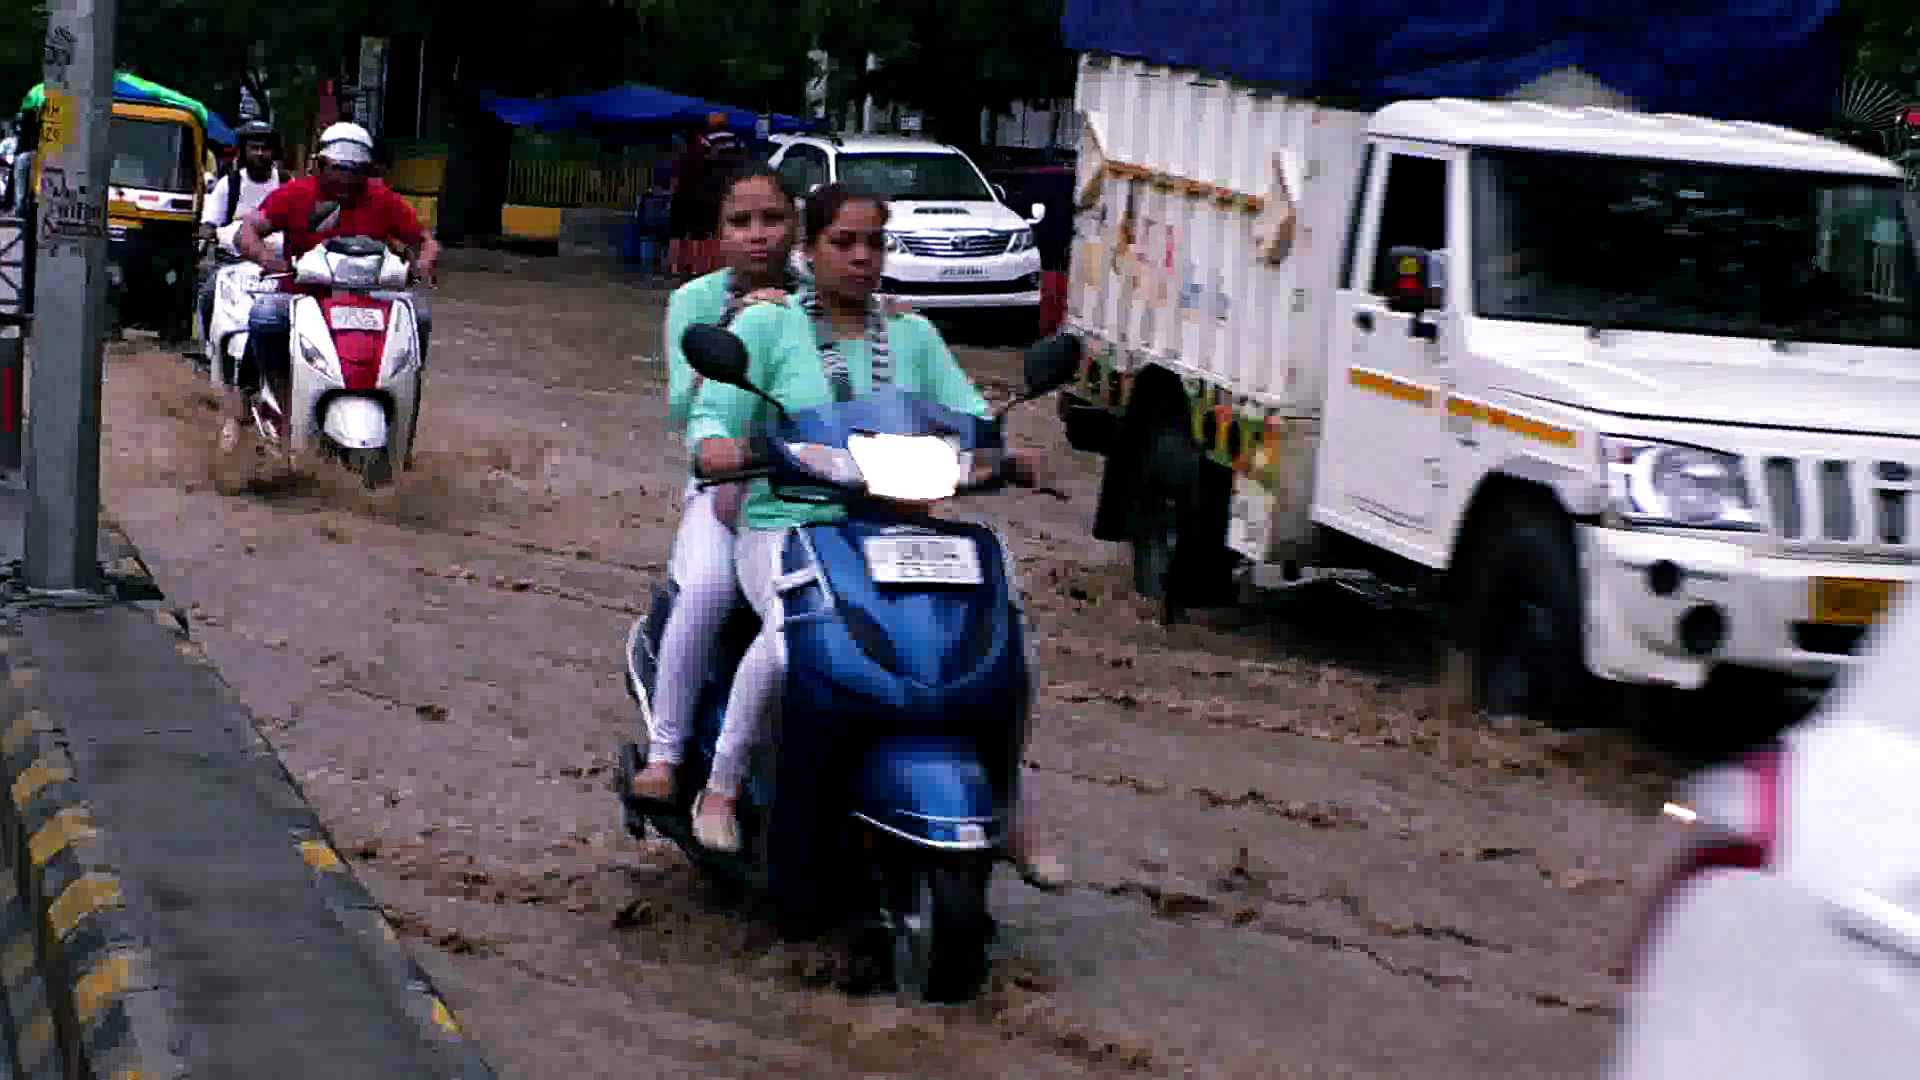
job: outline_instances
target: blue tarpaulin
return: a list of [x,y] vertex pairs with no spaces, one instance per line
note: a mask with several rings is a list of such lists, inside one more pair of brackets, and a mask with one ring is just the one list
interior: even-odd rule
[[1375,105],[1398,99],[1438,97],[1497,99],[1560,69],[1577,68],[1645,109],[1818,127],[1830,121],[1842,54],[1829,25],[1839,0],[1433,0],[1418,5],[1380,0],[1295,0],[1285,3],[1244,0],[1066,0],[1063,28],[1068,47],[1081,52],[1103,52],[1234,77],[1293,96],[1338,98]]
[[[759,114],[639,84],[629,84],[593,94],[541,99],[488,98],[484,105],[508,124],[554,130],[633,127],[681,127],[704,124],[712,113],[724,114],[731,129],[745,136],[754,133]],[[816,130],[821,123],[776,113],[771,117],[771,134]]]

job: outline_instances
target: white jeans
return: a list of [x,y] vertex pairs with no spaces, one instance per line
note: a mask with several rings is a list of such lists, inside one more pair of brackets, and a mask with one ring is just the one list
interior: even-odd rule
[[719,632],[737,600],[733,533],[715,515],[716,487],[702,491],[690,481],[685,498],[683,514],[670,557],[669,573],[679,592],[661,635],[657,673],[649,711],[649,761],[677,764],[682,760],[699,690]]
[[762,627],[736,669],[707,787],[723,795],[736,796],[749,762],[750,753],[771,709],[778,706],[787,666],[785,643],[774,586],[788,530],[741,528],[733,545],[739,585],[748,602],[762,620]]

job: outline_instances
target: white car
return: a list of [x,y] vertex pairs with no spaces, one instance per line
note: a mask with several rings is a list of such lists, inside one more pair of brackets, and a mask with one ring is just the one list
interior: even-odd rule
[[922,309],[1005,309],[1011,317],[1037,326],[1041,289],[1041,259],[1030,228],[1044,216],[1045,206],[1036,202],[1026,218],[1004,204],[1005,191],[989,183],[970,158],[954,147],[930,141],[898,137],[821,135],[777,138],[778,148],[769,160],[789,190],[801,198],[829,182],[847,182],[888,197],[891,209],[882,291]]
[[1848,674],[1811,717],[1741,763],[1703,773],[1666,813],[1686,824],[1687,842],[1650,908],[1630,972],[1635,982],[1614,1075],[1622,1080],[1735,1077],[1745,1080],[1911,1077],[1920,1073],[1920,711],[1912,684],[1920,652],[1920,609],[1910,604],[1874,633],[1866,662]]

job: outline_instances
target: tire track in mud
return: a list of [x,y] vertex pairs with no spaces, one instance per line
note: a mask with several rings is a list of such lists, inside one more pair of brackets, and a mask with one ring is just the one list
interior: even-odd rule
[[[1287,923],[1257,905],[1299,908],[1330,904],[1368,933],[1392,940],[1421,939],[1449,943],[1482,953],[1514,955],[1521,949],[1454,926],[1388,919],[1372,911],[1364,898],[1341,882],[1316,892],[1296,892],[1275,887],[1279,877],[1253,870],[1249,850],[1242,846],[1232,867],[1208,883],[1209,893],[1143,880],[1075,883],[1074,889],[1117,898],[1139,900],[1153,918],[1206,922],[1221,928],[1269,935],[1328,950],[1356,952],[1395,976],[1415,979],[1436,990],[1471,990],[1493,993],[1540,1007],[1618,1020],[1622,1011],[1615,1003],[1580,999],[1549,991],[1530,992],[1482,986],[1469,977],[1394,960],[1372,944],[1344,935]],[[1200,803],[1208,809],[1250,809],[1314,830],[1369,830],[1373,827],[1346,808],[1277,799],[1253,789],[1233,798],[1208,788],[1149,781],[1117,773],[1093,773],[1052,766],[1030,759],[1022,763],[1029,769],[1082,783],[1127,790],[1143,796],[1179,798]],[[1545,882],[1554,883],[1560,875],[1546,866],[1531,848],[1490,848],[1441,854],[1490,862],[1525,855]],[[1149,862],[1141,866],[1150,872],[1165,871],[1165,864]]]
[[[1048,1001],[1058,980],[1022,955],[996,956],[989,984],[974,1002],[948,1007],[902,1007],[857,985],[839,939],[783,943],[753,903],[709,882],[663,845],[649,844],[644,855],[664,858],[623,867],[602,862],[590,868],[527,870],[483,865],[475,856],[422,842],[402,843],[374,839],[342,846],[343,853],[404,880],[426,882],[434,894],[499,907],[523,905],[601,921],[605,942],[622,951],[644,948],[647,968],[721,969],[730,977],[799,994],[792,1002],[768,1001],[777,1011],[791,1005],[799,1015],[782,1017],[786,1034],[860,1058],[879,1056],[873,1065],[921,1072],[928,1038],[944,1042],[943,1056],[965,1054],[968,1043],[1002,1047],[1013,1040],[1105,1073],[1170,1075],[1170,1065],[1142,1041],[1112,1034]],[[445,953],[495,958],[538,980],[572,986],[607,985],[602,972],[575,978],[513,955],[513,940],[436,924],[428,916],[401,905],[383,905],[397,932]],[[735,1001],[716,989],[714,1001]],[[691,981],[675,980],[676,994]]]

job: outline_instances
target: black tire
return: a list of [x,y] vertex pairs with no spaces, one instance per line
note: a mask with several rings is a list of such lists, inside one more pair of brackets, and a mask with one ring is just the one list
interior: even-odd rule
[[1193,559],[1193,553],[1180,554],[1195,521],[1194,515],[1202,458],[1187,431],[1166,425],[1154,431],[1143,447],[1130,522],[1132,565],[1135,591],[1142,597],[1158,602],[1158,619],[1164,626],[1179,622],[1196,597],[1176,579],[1176,559]]
[[987,979],[992,928],[985,901],[991,864],[978,860],[915,867],[894,884],[893,975],[897,992],[905,999],[937,1004],[965,1002],[976,994]]
[[393,460],[389,451],[384,448],[370,450],[348,450],[343,454],[347,468],[360,476],[365,489],[374,490],[391,483],[393,479]]
[[1540,503],[1523,503],[1505,512],[1483,531],[1484,544],[1473,558],[1463,614],[1466,643],[1472,655],[1472,687],[1475,705],[1487,716],[1522,716],[1561,730],[1584,726],[1595,710],[1600,682],[1586,670],[1584,655],[1584,607],[1571,521],[1561,512]]

